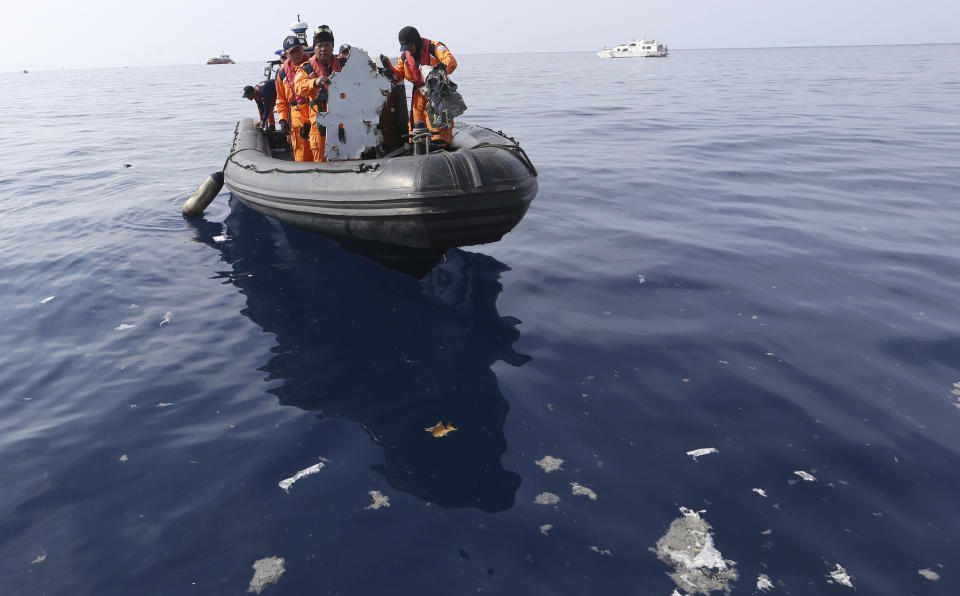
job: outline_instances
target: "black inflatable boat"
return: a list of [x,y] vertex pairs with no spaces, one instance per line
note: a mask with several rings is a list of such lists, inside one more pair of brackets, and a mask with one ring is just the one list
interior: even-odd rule
[[482,127],[457,123],[450,147],[417,155],[396,151],[381,158],[322,163],[290,161],[288,146],[258,129],[252,118],[238,122],[232,149],[224,167],[224,182],[233,195],[255,210],[300,228],[355,243],[369,243],[389,247],[441,251],[455,247],[495,242],[519,223],[537,192],[536,170],[518,143],[503,135]]

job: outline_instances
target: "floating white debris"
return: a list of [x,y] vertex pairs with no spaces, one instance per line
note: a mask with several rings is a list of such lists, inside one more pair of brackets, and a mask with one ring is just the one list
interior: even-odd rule
[[832,583],[835,582],[845,586],[853,588],[853,579],[843,567],[839,564],[835,564],[835,569],[828,573],[828,583]]
[[930,569],[925,569],[918,570],[918,574],[922,576],[926,579],[935,582],[940,579],[940,575],[936,572]]
[[45,298],[40,301],[41,304],[45,304],[49,302],[55,298],[55,296],[50,296]]
[[285,571],[284,563],[284,559],[279,557],[274,556],[261,559],[253,563],[252,567],[255,572],[250,582],[247,592],[251,592],[259,594],[269,585],[276,583]]
[[674,567],[674,572],[668,574],[678,587],[692,594],[702,593],[708,596],[711,591],[720,590],[729,593],[732,588],[731,584],[739,578],[735,561],[725,559],[714,544],[711,526],[699,516],[700,512],[681,507],[682,516],[672,521],[668,530],[656,543],[656,548],[651,550],[656,553],[659,560]]
[[804,471],[794,471],[794,474],[805,480],[803,481],[812,482],[816,481],[816,478],[812,475]]
[[552,524],[544,524],[540,526],[539,530],[542,535],[547,536],[552,528],[553,528]]
[[767,529],[763,531],[760,533],[763,535],[771,535],[772,533],[772,529]]
[[127,462],[129,459],[127,455],[128,454],[124,454],[120,456],[119,461],[122,462]]
[[760,591],[769,591],[774,587],[773,584],[768,576],[764,574],[759,574],[757,578],[756,589]]
[[594,552],[608,557],[612,557],[612,552],[608,549],[602,549],[597,546],[590,546],[589,549]]
[[377,510],[383,507],[390,507],[390,502],[388,497],[376,490],[372,490],[367,493],[373,498],[373,502],[364,509],[369,511],[370,509]]
[[641,284],[645,283],[645,276],[642,274],[638,274],[638,283]]
[[692,457],[696,462],[698,457],[703,456],[709,454],[719,453],[718,449],[712,447],[707,448],[703,448],[687,451],[686,454]]
[[761,496],[765,498],[768,496],[764,489],[758,488],[752,488],[752,491]]
[[131,324],[123,322],[114,329],[116,330],[124,330],[132,328],[136,326],[135,324]]
[[543,469],[545,473],[550,473],[558,470],[562,470],[563,459],[548,455],[534,462]]
[[535,503],[541,505],[555,505],[560,501],[560,497],[558,495],[548,492],[543,492],[536,496],[534,500]]
[[326,459],[322,457],[320,462],[314,465],[299,471],[293,476],[280,481],[278,486],[288,493],[291,486],[296,482],[302,478],[319,472],[325,465]]
[[131,303],[128,307],[130,309],[135,309],[139,308],[139,305],[135,303]]
[[47,560],[47,555],[46,551],[42,551],[29,563],[32,565],[38,565],[43,563]]
[[155,407],[156,408],[163,408],[170,407],[176,404],[173,403],[175,402],[158,402]]
[[159,325],[162,326],[171,322],[173,316],[173,312],[168,311],[164,315]]
[[571,483],[571,490],[573,495],[587,496],[590,500],[595,501],[597,500],[597,494],[590,488],[580,484],[576,482]]
[[226,241],[227,237],[224,235],[213,236],[212,240],[219,243]]

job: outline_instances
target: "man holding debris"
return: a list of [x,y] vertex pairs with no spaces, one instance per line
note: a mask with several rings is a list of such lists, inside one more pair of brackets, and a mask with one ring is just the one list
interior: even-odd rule
[[[281,84],[285,85],[284,96],[289,107],[290,119],[288,124],[290,128],[290,136],[295,161],[302,161],[309,162],[315,160],[309,142],[309,128],[304,129],[304,124],[309,125],[310,115],[307,99],[295,93],[294,80],[298,68],[308,60],[308,56],[304,50],[298,38],[294,34],[285,38],[283,42],[283,49],[287,56],[281,67],[283,74]],[[281,79],[279,72],[277,80]],[[280,126],[284,128],[282,121]]]
[[452,140],[453,121],[451,120],[443,126],[435,126],[429,117],[427,107],[428,101],[421,90],[425,84],[424,79],[431,68],[440,65],[449,76],[456,68],[458,63],[443,42],[422,38],[416,28],[408,25],[399,31],[398,38],[401,45],[401,53],[393,69],[397,78],[412,82],[414,87],[411,103],[411,113],[410,128],[417,122],[425,122],[433,133],[433,141],[441,140],[449,144]]
[[331,28],[323,24],[316,29],[313,41],[314,49],[314,56],[300,66],[295,75],[295,90],[297,94],[308,100],[310,129],[309,135],[314,161],[326,162],[326,128],[316,123],[316,115],[327,112],[328,90],[331,75],[336,72],[340,72],[345,59],[339,56],[335,56],[333,51],[334,37]]

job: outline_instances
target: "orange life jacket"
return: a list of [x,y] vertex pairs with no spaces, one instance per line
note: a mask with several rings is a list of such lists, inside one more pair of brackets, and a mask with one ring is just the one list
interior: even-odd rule
[[419,67],[421,65],[436,65],[439,61],[436,51],[436,43],[426,38],[421,38],[421,46],[419,51],[416,56],[408,50],[404,50],[404,60],[412,73],[414,80],[413,82],[417,87],[425,85]]

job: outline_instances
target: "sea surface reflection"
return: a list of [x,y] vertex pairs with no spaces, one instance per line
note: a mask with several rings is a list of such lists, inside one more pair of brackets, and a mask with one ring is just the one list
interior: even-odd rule
[[[490,367],[499,360],[518,367],[531,359],[512,348],[519,336],[518,319],[499,315],[495,304],[502,289],[499,277],[509,267],[487,255],[459,250],[448,251],[445,261],[420,280],[390,271],[345,251],[326,239],[267,219],[231,198],[231,212],[223,224],[201,220],[194,222],[198,240],[217,249],[231,269],[220,273],[246,296],[247,307],[241,313],[277,338],[274,356],[260,369],[281,383],[270,390],[282,404],[354,421],[384,450],[384,462],[373,467],[395,488],[444,507],[474,507],[491,513],[511,508],[521,477],[503,468],[500,460],[507,447],[503,429],[509,407]],[[425,430],[439,422],[452,423],[458,430],[438,439]]]

